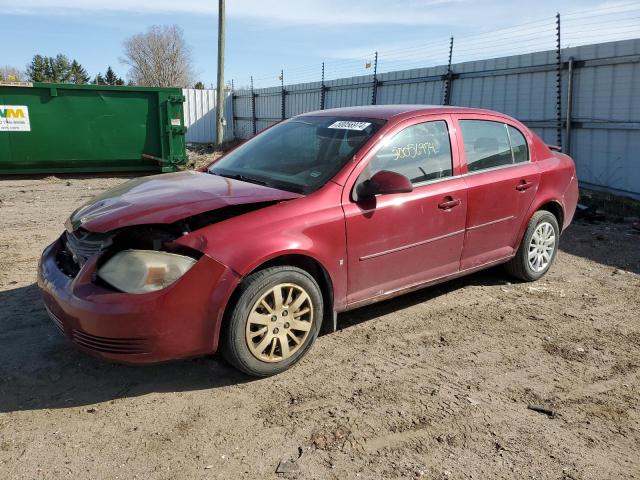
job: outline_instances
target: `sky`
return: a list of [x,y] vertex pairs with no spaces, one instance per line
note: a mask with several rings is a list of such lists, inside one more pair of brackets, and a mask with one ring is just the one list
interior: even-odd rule
[[[284,69],[285,84],[319,79],[322,61],[326,62],[328,77],[372,73],[367,63],[373,61],[373,51],[380,51],[380,69],[385,70],[446,63],[450,36],[455,36],[454,61],[554,48],[554,19],[557,10],[563,15],[563,32],[567,32],[567,44],[640,36],[640,1],[576,0],[509,0],[402,0],[227,0],[226,80],[234,79],[235,85],[248,85],[250,76],[255,76],[257,87],[279,84],[279,70]],[[105,71],[109,64],[120,76],[126,76],[127,66],[121,63],[123,40],[154,25],[176,24],[181,27],[192,50],[197,79],[209,86],[215,82],[217,38],[217,2],[212,0],[0,0],[0,19],[3,33],[0,45],[0,65],[11,65],[23,70],[34,54],[53,55],[62,53],[84,65],[91,75]]]

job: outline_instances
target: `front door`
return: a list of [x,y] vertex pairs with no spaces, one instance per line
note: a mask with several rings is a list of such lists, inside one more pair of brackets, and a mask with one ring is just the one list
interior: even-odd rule
[[468,203],[466,232],[461,263],[461,270],[473,268],[502,259],[514,254],[515,237],[533,200],[540,178],[540,174],[536,164],[530,162],[528,144],[524,135],[516,128],[499,121],[485,120],[480,116],[474,118],[459,118],[460,131],[464,145],[464,157],[468,171],[465,179],[467,186]]
[[351,191],[347,191],[343,203],[346,225],[348,253],[348,304],[365,303],[375,297],[457,272],[463,243],[467,208],[466,186],[464,180],[453,176],[458,171],[457,150],[450,147],[455,144],[455,136],[451,133],[450,118],[421,117],[399,126],[394,134],[387,136],[382,145],[368,154],[364,161],[366,165],[355,185],[382,170],[394,171],[410,179],[414,188],[413,192],[378,196],[365,199],[355,199]]

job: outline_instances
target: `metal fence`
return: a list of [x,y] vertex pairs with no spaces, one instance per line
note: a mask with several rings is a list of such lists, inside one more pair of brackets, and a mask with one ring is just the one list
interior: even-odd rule
[[448,104],[497,110],[518,118],[534,130],[547,143],[560,145],[575,158],[582,186],[605,190],[612,193],[640,198],[640,40],[621,41],[563,49],[559,63],[556,50],[499,58],[328,81],[233,92],[234,135],[244,139],[277,122],[304,112],[337,107],[376,104]]
[[[534,130],[545,142],[561,146],[576,159],[579,176],[583,186],[640,199],[640,43],[640,38],[575,46],[591,38],[595,40],[635,35],[640,31],[640,5],[635,3],[623,10],[614,10],[615,16],[608,10],[590,12],[588,17],[572,14],[561,23],[560,16],[480,36],[440,42],[438,51],[423,45],[418,53],[407,48],[375,53],[363,61],[360,68],[370,72],[345,78],[330,78],[349,69],[329,68],[324,63],[316,71],[320,80],[285,85],[285,79],[308,77],[314,73],[299,70],[291,75],[282,70],[275,75],[250,79],[248,88],[233,90],[233,136],[246,139],[273,124],[301,113],[337,107],[378,104],[440,104],[486,108],[503,112],[517,118]],[[426,67],[382,72],[402,65],[426,65]],[[255,88],[255,83],[278,82],[278,86]],[[494,58],[481,56],[494,53]]]
[[[216,143],[216,106],[217,102],[215,89],[183,89],[183,94],[185,98],[184,107],[184,124],[187,128],[186,141],[189,143]],[[227,123],[224,133],[224,141],[233,139],[232,125],[233,123],[232,102],[230,92],[225,101],[225,119]]]

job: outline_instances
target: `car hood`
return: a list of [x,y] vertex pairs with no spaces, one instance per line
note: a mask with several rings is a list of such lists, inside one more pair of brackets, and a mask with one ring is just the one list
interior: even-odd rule
[[281,201],[301,197],[299,194],[200,172],[186,171],[133,179],[105,192],[86,203],[75,211],[70,217],[66,225],[68,230],[74,230],[80,227],[89,231],[102,233],[126,226],[148,224],[169,224],[187,217],[229,206],[274,201]]

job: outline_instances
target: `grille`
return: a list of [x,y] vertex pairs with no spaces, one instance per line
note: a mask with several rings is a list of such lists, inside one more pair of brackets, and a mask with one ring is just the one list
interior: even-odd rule
[[118,354],[142,354],[150,352],[150,340],[142,338],[113,338],[96,336],[74,329],[71,333],[73,341],[77,344],[88,349],[100,352]]
[[50,318],[56,327],[63,333],[64,333],[64,328],[62,320],[58,317],[47,307],[45,307],[46,310]]
[[89,258],[100,253],[105,249],[112,244],[112,239],[110,234],[100,234],[88,232],[80,229],[71,233],[65,232],[65,242],[66,249],[71,255],[79,267],[83,266]]

